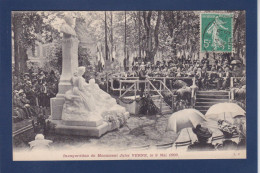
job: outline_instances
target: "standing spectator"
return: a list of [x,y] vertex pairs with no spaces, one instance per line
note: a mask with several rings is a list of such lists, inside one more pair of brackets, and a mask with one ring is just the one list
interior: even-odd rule
[[[140,67],[139,76],[139,80],[145,80],[146,78],[145,65],[141,65]],[[141,97],[143,97],[144,92],[145,88],[145,83],[141,82],[143,83],[139,83],[140,91],[141,89],[140,96]]]

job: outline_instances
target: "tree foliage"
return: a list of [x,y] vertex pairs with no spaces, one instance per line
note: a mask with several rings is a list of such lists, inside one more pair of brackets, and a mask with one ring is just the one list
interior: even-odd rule
[[30,12],[13,12],[12,15],[12,31],[13,29],[14,50],[15,70],[18,74],[21,71],[26,71],[27,67],[26,62],[28,59],[27,53],[27,49],[31,47],[34,52],[36,41],[45,42],[49,42],[53,41],[53,33],[55,29],[43,20],[47,18],[43,12],[38,12],[32,11]]
[[[152,61],[160,51],[162,55],[160,58],[174,59],[180,57],[196,57],[200,52],[200,12],[198,11],[118,11],[112,12],[107,12],[107,30],[108,46],[110,50],[112,49],[116,50],[116,60],[122,65],[124,59],[127,54],[131,56],[139,56],[139,52],[145,52],[146,56]],[[26,70],[26,62],[27,58],[26,49],[31,47],[33,50],[37,41],[41,41],[45,43],[51,42],[55,43],[53,49],[54,52],[48,57],[54,66],[61,61],[61,37],[58,31],[62,23],[62,15],[69,12],[54,12],[16,12],[12,13],[12,23],[14,46],[15,69],[17,72]],[[87,12],[81,11],[79,12],[70,12],[76,19],[76,24],[75,29],[80,41],[91,42],[91,44],[83,50],[83,47],[79,47],[79,63],[88,65],[90,58],[96,57],[96,54],[91,47],[95,47],[100,43],[104,59],[105,57],[105,11],[89,11]],[[233,56],[238,59],[245,58],[245,11],[231,11],[234,15],[233,45],[235,52]]]

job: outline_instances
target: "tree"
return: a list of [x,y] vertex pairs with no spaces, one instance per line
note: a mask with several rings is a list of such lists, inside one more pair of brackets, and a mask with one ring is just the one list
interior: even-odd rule
[[154,27],[153,29],[152,20],[153,18],[155,21],[155,13],[154,16],[152,11],[145,12],[147,11],[143,11],[143,21],[145,30],[145,34],[144,39],[146,44],[145,47],[146,54],[152,62],[157,51],[159,46],[159,28],[161,21],[161,16],[162,12],[160,11],[157,12],[157,17],[156,22]]
[[233,45],[236,51],[235,52],[235,57],[233,58],[243,60],[245,63],[245,49],[246,35],[245,30],[246,26],[245,15],[245,11],[238,11],[240,12],[235,12],[234,17],[234,21],[233,38]]
[[[196,55],[194,54],[198,54],[199,50],[199,42],[198,44],[199,36],[199,15],[196,13],[192,11],[163,11],[163,18],[164,22],[163,23],[166,27],[167,28],[166,32],[167,34],[163,37],[169,40],[168,41],[162,43],[166,43],[164,48],[168,48],[172,50],[172,53],[175,58],[177,54],[185,57],[189,56],[191,57]],[[181,53],[180,50],[184,50]]]
[[[27,69],[26,61],[28,60],[27,52],[26,54],[27,49],[31,47],[33,51],[35,50],[35,46],[36,40],[39,41],[47,41],[47,42],[52,40],[52,34],[53,28],[48,24],[44,22],[44,18],[47,17],[42,14],[44,13],[36,12],[13,12],[12,15],[12,29],[13,33],[14,49],[14,51],[15,72],[19,75],[19,72],[25,72]],[[40,37],[43,36],[43,38]]]
[[47,54],[48,61],[45,63],[44,68],[46,71],[50,71],[55,69],[59,71],[60,75],[61,74],[62,68],[62,53],[61,38],[59,39],[55,39],[52,44],[49,48],[49,51],[45,54]]

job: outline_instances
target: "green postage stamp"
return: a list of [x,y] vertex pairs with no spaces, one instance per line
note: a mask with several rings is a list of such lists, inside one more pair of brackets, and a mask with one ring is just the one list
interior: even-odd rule
[[231,13],[201,13],[200,18],[200,38],[201,40],[200,47],[201,52],[232,52],[232,50],[233,44],[232,46],[233,38],[233,14]]

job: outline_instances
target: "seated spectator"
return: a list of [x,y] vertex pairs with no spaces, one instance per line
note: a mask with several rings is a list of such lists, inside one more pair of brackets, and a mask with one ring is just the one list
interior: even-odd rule
[[229,67],[226,67],[225,70],[225,72],[223,76],[223,89],[228,89],[229,86],[230,88],[230,78],[231,76]]
[[215,146],[210,143],[209,144],[209,140],[212,136],[212,132],[208,129],[209,128],[203,127],[199,124],[196,126],[197,127],[192,129],[193,131],[196,135],[198,139],[199,140],[195,142],[188,147],[188,151],[208,151],[215,150]]
[[23,106],[19,98],[19,95],[17,90],[14,90],[13,95],[13,116],[14,122],[20,121],[26,118],[26,114],[23,110],[22,108]]
[[23,90],[18,91],[20,92],[15,93],[15,94],[13,98],[13,104],[16,109],[17,117],[18,115],[21,119],[30,118],[32,116],[32,112],[31,108],[29,104],[29,100],[26,99],[26,96]]
[[31,107],[30,102],[26,97],[26,94],[23,92],[19,94],[21,103],[23,104],[23,108],[22,108],[26,113],[26,118],[31,118],[33,115],[33,111]]

